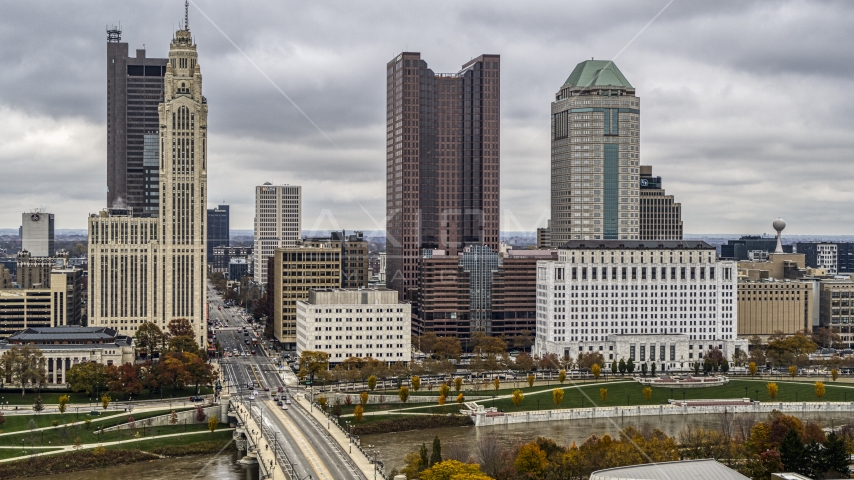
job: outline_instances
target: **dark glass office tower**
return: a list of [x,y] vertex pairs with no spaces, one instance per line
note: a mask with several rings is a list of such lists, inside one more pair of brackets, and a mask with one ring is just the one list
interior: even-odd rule
[[114,28],[107,30],[107,126],[108,130],[107,169],[107,207],[126,206],[132,208],[133,216],[157,216],[159,203],[157,160],[158,156],[157,139],[159,128],[158,106],[163,100],[163,89],[167,58],[147,58],[145,49],[136,49],[136,58],[128,56],[128,44],[121,42],[121,30]]
[[207,210],[207,249],[208,263],[212,265],[213,259],[214,247],[225,246],[230,246],[229,223],[229,205],[218,205],[217,208]]
[[386,228],[387,286],[399,292],[402,298],[412,299],[411,291],[417,290],[418,262],[423,249],[441,249],[454,256],[468,246],[485,245],[497,252],[499,239],[500,119],[500,55],[482,55],[464,64],[459,72],[447,74],[434,73],[416,52],[403,52],[387,64],[387,224]]

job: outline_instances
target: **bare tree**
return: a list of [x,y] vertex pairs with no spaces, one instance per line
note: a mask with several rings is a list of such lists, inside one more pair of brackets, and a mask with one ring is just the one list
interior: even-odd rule
[[734,414],[726,408],[721,412],[717,413],[720,433],[724,436],[726,440],[731,441],[733,438],[733,431]]
[[479,437],[475,445],[475,457],[478,462],[486,474],[494,478],[498,478],[500,473],[505,469],[504,463],[507,457],[504,453],[504,449],[500,444],[496,435],[492,434],[484,434]]
[[756,421],[755,416],[751,413],[742,413],[735,416],[733,423],[733,432],[736,440],[740,442],[746,441],[750,436],[750,432]]
[[455,439],[442,445],[442,456],[444,460],[454,460],[465,463],[469,460],[469,453],[468,448],[462,441]]

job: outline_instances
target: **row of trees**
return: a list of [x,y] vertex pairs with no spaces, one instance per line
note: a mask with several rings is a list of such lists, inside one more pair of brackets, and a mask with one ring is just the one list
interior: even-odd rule
[[170,351],[161,357],[160,361],[156,363],[149,361],[137,364],[109,365],[92,362],[76,364],[69,369],[66,376],[70,389],[75,392],[85,392],[89,395],[109,391],[122,393],[126,398],[132,395],[137,395],[143,390],[148,389],[150,394],[161,391],[163,387],[170,387],[174,389],[182,389],[187,386],[194,385],[197,391],[199,386],[211,384],[217,379],[212,366],[194,352]]
[[[541,437],[532,442],[511,446],[503,445],[498,435],[483,435],[472,445],[460,441],[447,443],[440,450],[440,458],[426,460],[426,446],[407,455],[403,472],[410,478],[430,479],[437,478],[461,478],[517,480],[579,480],[587,478],[593,471],[610,468],[655,462],[713,458],[755,480],[769,480],[773,472],[791,471],[801,473],[815,479],[834,478],[849,478],[848,453],[854,448],[854,428],[827,434],[817,425],[773,411],[765,421],[756,422],[750,415],[719,414],[719,425],[711,427],[687,427],[675,437],[669,436],[657,429],[627,427],[615,437],[593,435],[580,444],[560,445],[550,439]],[[445,476],[433,476],[441,464]],[[434,439],[434,452],[439,441]]]
[[490,337],[483,332],[474,332],[470,340],[466,342],[465,349],[458,337],[440,337],[432,332],[427,332],[420,336],[413,336],[412,343],[421,351],[437,359],[459,359],[464,350],[468,352],[495,355],[507,353],[509,346],[519,349],[529,349],[533,344],[533,334],[527,331],[515,336]]
[[162,330],[156,324],[149,322],[142,323],[137,330],[135,337],[136,350],[144,357],[151,356],[156,353],[179,352],[189,352],[206,358],[206,351],[201,350],[196,338],[195,330],[187,319],[181,318],[171,320],[167,326],[166,332]]

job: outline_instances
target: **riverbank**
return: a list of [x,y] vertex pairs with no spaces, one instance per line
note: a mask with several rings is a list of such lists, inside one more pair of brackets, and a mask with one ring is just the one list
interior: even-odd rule
[[104,445],[59,453],[46,453],[39,455],[28,456],[22,459],[0,463],[0,478],[6,479],[34,477],[57,474],[95,470],[122,465],[159,460],[161,459],[204,454],[208,455],[237,449],[231,441],[232,430],[225,430],[211,433],[179,435],[177,436]]

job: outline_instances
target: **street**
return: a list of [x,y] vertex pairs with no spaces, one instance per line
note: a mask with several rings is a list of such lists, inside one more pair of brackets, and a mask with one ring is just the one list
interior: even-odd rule
[[[281,386],[287,398],[294,394],[299,394],[297,378],[286,365],[280,369],[276,360],[267,356],[263,347],[251,345],[254,334],[244,319],[241,309],[226,307],[214,289],[209,287],[208,297],[211,305],[210,321],[223,326],[216,329],[216,334],[224,352],[231,352],[233,356],[220,359],[225,382],[223,386],[232,396],[240,398],[263,418],[264,425],[273,431],[300,478],[327,479],[331,480],[363,478],[353,473],[340,452],[332,446],[333,440],[324,434],[294,401],[286,410],[276,404],[273,397]],[[247,327],[248,335],[244,335],[243,328]],[[248,389],[250,382],[254,388]]]

